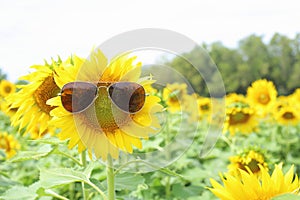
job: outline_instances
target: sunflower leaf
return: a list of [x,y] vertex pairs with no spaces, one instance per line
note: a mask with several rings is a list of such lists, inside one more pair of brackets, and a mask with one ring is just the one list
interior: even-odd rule
[[50,188],[75,182],[89,182],[88,176],[82,172],[81,172],[66,168],[56,168],[58,169],[53,169],[47,170],[49,169],[44,169],[40,170],[40,179],[42,186],[46,188]]
[[37,160],[50,154],[52,151],[53,150],[51,146],[47,144],[40,147],[39,149],[30,151],[22,151],[18,152],[18,154],[14,156],[14,157],[9,160],[9,162],[19,162],[27,160],[31,160],[33,159]]
[[115,178],[115,186],[116,190],[120,191],[125,189],[130,190],[136,190],[138,186],[139,185],[144,183],[145,181],[145,179],[140,175],[135,175],[128,173],[124,173],[122,174],[117,174]]
[[41,138],[37,140],[29,140],[27,141],[38,143],[49,144],[54,145],[58,145],[64,143],[66,143],[66,141],[62,141],[59,139],[54,137],[50,137],[48,138]]
[[11,200],[16,200],[20,199],[25,200],[30,200],[35,199],[38,197],[37,190],[41,187],[40,182],[35,182],[37,183],[34,183],[28,187],[18,185],[14,186],[6,191],[3,195],[4,196],[0,196],[0,199]]

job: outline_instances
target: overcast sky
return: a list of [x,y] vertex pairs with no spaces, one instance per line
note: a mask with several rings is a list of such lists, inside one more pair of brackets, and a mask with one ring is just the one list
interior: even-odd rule
[[199,43],[205,42],[209,43],[220,40],[225,46],[235,47],[239,40],[251,34],[263,35],[266,41],[276,32],[292,37],[299,31],[300,21],[299,0],[286,0],[282,1],[270,0],[253,0],[249,1],[243,0],[205,0],[182,1],[168,0],[152,0],[148,1],[136,0],[85,1],[67,0],[0,0],[0,66],[10,80],[15,81],[19,76],[28,73],[28,66],[35,64],[42,64],[44,59],[48,60],[59,55],[64,58],[73,53],[83,57],[88,55],[93,46],[97,46],[111,37],[126,31],[141,28],[158,28],[169,29],[181,33]]

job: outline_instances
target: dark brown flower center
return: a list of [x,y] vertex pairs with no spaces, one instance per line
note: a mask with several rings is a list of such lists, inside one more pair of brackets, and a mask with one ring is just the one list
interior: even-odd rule
[[10,93],[12,90],[13,89],[9,86],[6,86],[4,89],[6,93]]
[[251,115],[242,112],[238,112],[234,114],[230,114],[229,121],[230,125],[240,124],[245,123],[249,120],[250,116]]
[[210,108],[208,104],[204,104],[206,105],[202,105],[201,104],[200,109],[206,111],[210,109],[208,108]]
[[181,90],[175,90],[171,92],[169,96],[169,101],[173,103],[176,103],[180,101],[178,100],[182,100],[183,96],[183,91]]
[[10,146],[8,141],[4,138],[0,139],[0,149],[5,149],[3,150],[9,151],[10,150]]
[[290,119],[294,119],[295,117],[293,113],[291,112],[286,112],[283,114],[283,118],[290,120]]
[[41,110],[46,113],[49,114],[52,109],[54,109],[54,107],[46,104],[47,100],[48,100],[56,96],[59,92],[59,88],[56,84],[53,77],[49,75],[34,93],[33,95],[35,99],[36,103]]
[[247,171],[246,167],[247,167],[252,171],[250,172],[257,173],[260,171],[259,165],[258,167],[259,162],[253,159],[251,159],[251,160],[248,164],[244,163],[238,163],[240,169],[245,170],[243,171]]

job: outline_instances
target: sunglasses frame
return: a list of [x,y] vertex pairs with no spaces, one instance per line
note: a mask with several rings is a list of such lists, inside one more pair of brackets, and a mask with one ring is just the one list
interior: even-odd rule
[[126,83],[135,84],[139,86],[143,89],[145,98],[149,94],[146,94],[145,88],[141,85],[137,83],[133,82],[126,81],[116,82],[96,82],[98,83],[83,81],[74,81],[72,82],[66,83],[62,88],[58,96],[62,96],[63,91],[65,87],[69,84],[71,84],[82,83],[87,84],[87,83],[96,87],[96,94],[90,104],[83,109],[79,111],[72,112],[66,109],[64,105],[63,106],[62,98],[61,101],[62,105],[66,111],[71,113],[73,114],[77,114],[85,111],[86,110],[95,102],[99,95],[99,89],[102,88],[106,88],[107,94],[109,95],[107,95],[111,101],[117,108],[126,113],[130,114],[134,114],[138,112],[143,108],[145,103],[145,99],[144,100],[143,105],[140,109],[135,112],[131,112],[124,110],[117,105],[112,98],[109,92],[109,88],[115,84],[120,83]]

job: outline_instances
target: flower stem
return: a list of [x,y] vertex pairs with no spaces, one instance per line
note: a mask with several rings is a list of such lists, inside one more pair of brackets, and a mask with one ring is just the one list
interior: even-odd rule
[[108,155],[106,171],[107,171],[107,182],[108,196],[108,200],[115,200],[115,188],[114,177],[115,179],[114,175],[114,172],[112,159],[110,155]]
[[[86,151],[83,151],[81,154],[81,163],[84,168],[85,168],[87,163],[86,162]],[[83,182],[81,183],[82,187],[83,199],[85,200],[87,199],[87,195],[88,195],[86,190],[85,189],[85,183]]]
[[170,176],[167,176],[166,179],[165,191],[166,195],[166,199],[170,199],[171,191],[171,189]]
[[[170,139],[170,126],[169,128],[170,120],[170,113],[168,113],[166,120],[166,134],[165,134],[166,136],[165,141],[166,139],[166,144],[165,144],[166,146],[169,145],[171,137]],[[166,199],[170,199],[171,189],[170,176],[169,176],[167,177],[166,178],[165,191]],[[167,155],[166,154],[166,158],[169,162],[170,158],[170,152],[168,151],[166,151]]]

